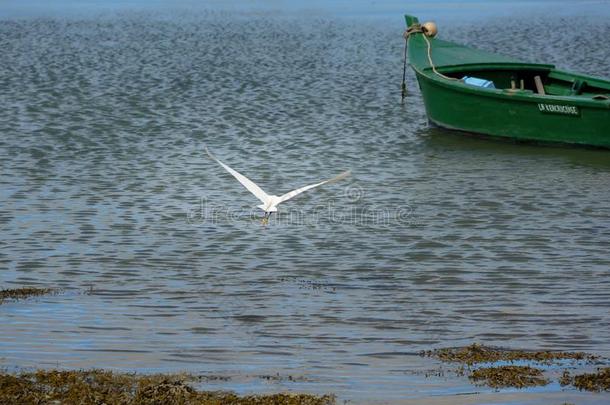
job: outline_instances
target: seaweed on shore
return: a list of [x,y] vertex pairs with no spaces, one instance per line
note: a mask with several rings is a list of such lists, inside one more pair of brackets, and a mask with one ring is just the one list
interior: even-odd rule
[[527,366],[501,366],[497,367],[491,367],[476,369],[468,377],[477,383],[482,383],[493,388],[502,388],[509,387],[522,388],[547,385],[550,381],[544,377],[542,371],[539,369]]
[[36,372],[17,375],[0,373],[0,403],[29,403],[44,404],[51,403],[74,404],[125,404],[133,405],[156,404],[212,405],[228,404],[241,405],[264,405],[268,404],[279,405],[330,405],[336,403],[333,395],[318,396],[307,394],[282,393],[276,394],[239,396],[230,392],[198,391],[188,385],[187,381],[195,378],[187,375],[141,375],[116,373],[100,370],[74,371],[41,370]]
[[[436,358],[442,362],[457,363],[462,365],[458,371],[458,375],[465,375],[465,366],[470,370],[471,366],[481,363],[490,363],[524,361],[541,364],[552,364],[562,360],[570,360],[591,362],[599,357],[580,352],[544,351],[537,351],[515,350],[489,347],[477,344],[464,347],[436,349],[422,352],[422,355]],[[479,384],[487,385],[493,388],[515,387],[522,388],[549,384],[549,380],[545,378],[541,369],[525,365],[496,365],[491,367],[479,368],[469,372],[469,379]],[[568,375],[564,374],[560,379],[561,385],[568,385],[572,383]]]
[[422,353],[423,355],[436,358],[444,362],[453,362],[471,365],[478,363],[491,363],[501,361],[518,361],[522,360],[543,363],[550,363],[555,361],[568,359],[573,360],[582,360],[591,361],[597,357],[581,352],[541,351],[533,351],[515,350],[487,347],[476,343],[469,346],[457,348],[446,348],[426,351]]
[[602,391],[610,391],[610,367],[597,369],[599,370],[594,373],[585,373],[573,376],[571,376],[566,370],[559,381],[562,386],[571,385],[580,390],[593,391],[597,392]]
[[8,289],[0,290],[0,304],[2,304],[4,300],[9,299],[13,299],[15,300],[28,298],[28,297],[45,295],[54,291],[48,288],[23,287],[23,288],[12,289]]
[[570,373],[566,370],[565,369],[562,375],[559,379],[558,381],[559,383],[562,387],[565,386],[571,385],[573,383],[573,379],[570,375]]

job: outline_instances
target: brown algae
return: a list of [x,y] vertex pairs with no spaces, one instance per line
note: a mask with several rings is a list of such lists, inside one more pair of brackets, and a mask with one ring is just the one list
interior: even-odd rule
[[559,379],[558,381],[559,383],[562,387],[570,385],[573,383],[573,379],[570,375],[570,373],[566,370],[565,369],[562,375]]
[[282,393],[276,394],[240,396],[230,392],[198,391],[188,385],[187,381],[197,379],[187,375],[142,375],[118,373],[103,370],[75,371],[42,370],[18,375],[0,373],[0,403],[51,403],[74,404],[127,404],[132,405],[155,404],[214,405],[226,404],[243,405],[264,405],[268,404],[281,405],[330,405],[336,403],[333,395],[319,395]]
[[597,369],[599,370],[594,373],[585,373],[573,376],[572,378],[566,370],[559,381],[562,386],[571,385],[580,390],[593,391],[597,392],[602,391],[610,391],[610,367]]
[[12,289],[8,289],[0,290],[0,304],[7,299],[11,299],[15,300],[28,298],[28,297],[45,295],[54,291],[48,288],[23,287],[23,288]]
[[[532,351],[507,349],[488,347],[476,343],[465,347],[436,349],[422,352],[422,355],[436,358],[443,362],[456,363],[462,364],[461,369],[457,370],[457,376],[466,374],[465,368],[481,363],[490,363],[524,361],[528,362],[551,365],[562,360],[570,360],[590,362],[599,357],[580,352],[544,351]],[[469,373],[469,379],[478,384],[487,385],[493,388],[513,387],[522,388],[549,384],[549,380],[545,378],[541,369],[525,365],[496,365],[488,367],[475,369]],[[565,385],[573,384],[568,374],[564,373],[560,380],[560,384]]]
[[469,346],[457,348],[446,348],[427,351],[423,352],[423,355],[436,358],[444,362],[453,362],[471,365],[478,363],[491,363],[501,361],[531,361],[541,363],[551,363],[558,360],[582,360],[591,361],[597,357],[585,353],[579,352],[543,351],[535,351],[515,350],[489,347],[481,345],[475,343]]
[[539,369],[527,366],[499,366],[497,367],[491,367],[476,369],[469,375],[469,379],[478,384],[483,384],[495,388],[502,388],[509,387],[522,388],[547,385],[550,381],[544,377],[542,371]]

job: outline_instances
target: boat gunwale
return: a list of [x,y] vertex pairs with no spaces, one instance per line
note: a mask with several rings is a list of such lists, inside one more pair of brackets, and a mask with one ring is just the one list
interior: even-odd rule
[[[414,71],[420,76],[424,77],[429,80],[440,86],[464,93],[473,94],[479,96],[495,98],[506,100],[524,101],[532,103],[546,103],[550,102],[567,103],[581,107],[600,109],[610,109],[610,100],[596,100],[592,98],[586,98],[583,96],[573,96],[543,95],[532,93],[527,94],[516,92],[512,93],[503,89],[490,89],[477,87],[468,85],[458,80],[448,80],[435,74],[430,67],[423,69],[419,69],[411,65]],[[467,67],[484,65],[482,64],[476,64],[470,65],[466,64],[464,65],[455,65],[455,67],[460,66]],[[511,64],[488,64],[492,66],[502,65],[507,66]],[[547,65],[540,65],[530,64],[530,66],[549,66]],[[552,71],[559,72],[553,68]]]
[[[464,64],[446,65],[437,68],[438,71],[444,73],[449,73],[458,72],[466,68],[469,70],[481,71],[486,70],[498,70],[511,69],[513,68],[525,71],[534,71],[538,70],[549,71],[555,71],[555,65],[549,64],[525,63],[489,62],[491,63],[472,63]],[[426,66],[423,70],[430,69],[430,66]]]
[[[521,62],[517,63],[499,62],[492,62],[488,63],[471,63],[465,64],[445,65],[436,69],[441,73],[456,73],[464,70],[473,71],[482,71],[505,70],[517,69],[521,71],[545,71],[555,79],[569,81],[569,79],[576,79],[586,81],[590,84],[595,86],[604,87],[610,92],[610,80],[585,74],[557,69],[555,65],[551,64],[529,63]],[[418,70],[431,71],[431,66],[426,66]],[[410,63],[409,64],[415,69],[414,64]]]

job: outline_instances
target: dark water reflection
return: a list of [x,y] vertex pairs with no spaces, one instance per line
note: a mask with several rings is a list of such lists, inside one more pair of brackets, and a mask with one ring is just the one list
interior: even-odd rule
[[[133,370],[182,370],[231,376],[237,382],[221,385],[239,390],[288,388],[340,392],[347,397],[396,396],[416,390],[424,395],[472,389],[448,382],[441,388],[416,373],[426,361],[412,355],[425,348],[483,342],[502,346],[583,350],[610,355],[610,272],[610,161],[608,152],[522,145],[461,137],[428,126],[413,75],[409,74],[409,98],[403,107],[398,100],[402,48],[400,19],[373,21],[256,16],[248,18],[219,13],[121,13],[97,19],[33,19],[0,21],[0,138],[1,195],[0,280],[2,286],[39,285],[65,288],[64,294],[36,299],[28,303],[5,303],[1,309],[0,366],[105,367]],[[586,33],[565,30],[567,20],[530,18],[527,24],[446,25],[442,35],[483,48],[601,76],[609,76],[608,22],[591,22]],[[271,191],[280,192],[352,168],[353,178],[294,200],[265,230],[248,214],[258,202],[201,152],[204,145]],[[279,373],[299,376],[298,382],[264,382],[256,376]]]

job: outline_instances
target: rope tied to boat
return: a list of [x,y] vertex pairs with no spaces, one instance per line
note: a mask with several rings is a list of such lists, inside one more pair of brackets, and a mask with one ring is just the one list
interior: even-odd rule
[[401,100],[404,100],[406,93],[406,85],[405,83],[406,75],[407,53],[409,37],[414,34],[419,33],[423,34],[423,37],[427,44],[427,56],[429,64],[435,74],[445,79],[455,81],[459,81],[459,79],[447,76],[437,71],[437,70],[432,58],[432,50],[431,43],[428,37],[429,35],[434,36],[436,33],[436,27],[432,28],[433,32],[430,32],[431,28],[426,27],[428,23],[424,24],[414,23],[406,29],[403,35],[405,42],[403,60],[403,77],[401,85]]

